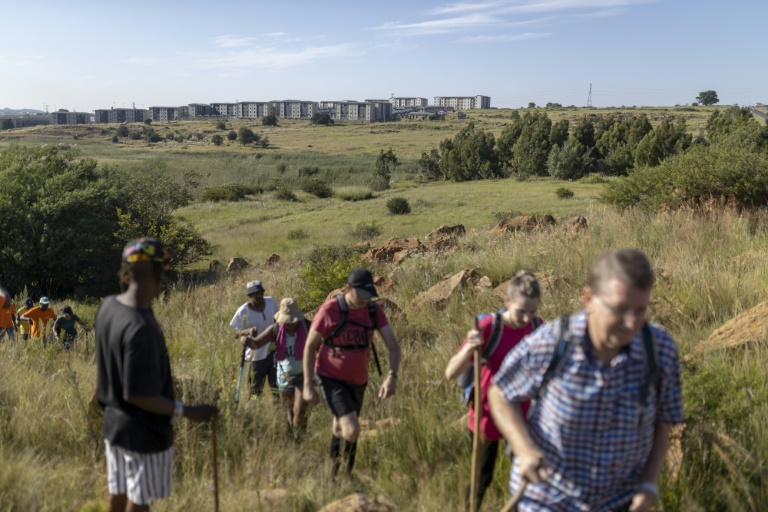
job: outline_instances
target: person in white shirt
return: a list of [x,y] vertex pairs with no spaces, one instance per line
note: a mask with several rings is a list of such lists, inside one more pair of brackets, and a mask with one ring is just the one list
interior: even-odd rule
[[[246,292],[250,300],[238,308],[229,324],[237,334],[243,331],[249,331],[245,333],[254,337],[274,324],[274,317],[278,310],[278,305],[272,297],[265,297],[265,291],[261,281],[256,280],[248,283]],[[253,395],[260,395],[263,390],[265,379],[276,396],[278,391],[276,372],[274,357],[275,343],[270,343],[259,348],[246,350],[246,360],[252,361],[252,374],[251,383]]]

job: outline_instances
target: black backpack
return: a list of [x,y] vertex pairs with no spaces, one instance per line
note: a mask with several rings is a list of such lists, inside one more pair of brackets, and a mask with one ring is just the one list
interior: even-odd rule
[[[641,408],[647,408],[651,384],[656,384],[657,393],[660,393],[661,375],[652,332],[648,323],[645,323],[642,328],[643,347],[646,363],[646,369],[638,400]],[[541,399],[550,380],[559,373],[566,359],[566,354],[572,349],[574,336],[570,328],[570,316],[566,315],[560,318],[558,326],[558,343],[545,373],[542,379],[542,383],[538,391],[537,400]]]
[[[481,362],[486,363],[498,346],[502,337],[503,329],[503,324],[502,315],[506,310],[503,308],[494,313],[487,313],[481,314],[476,317],[476,324],[483,318],[493,315],[491,332],[487,342],[486,347],[481,356]],[[474,396],[474,364],[471,364],[459,377],[457,381],[457,385],[461,390],[461,400],[463,405],[467,407],[473,402]],[[536,330],[541,324],[539,317],[535,316],[531,323],[533,328],[532,332]]]
[[370,342],[353,345],[346,344],[344,345],[337,345],[331,341],[339,336],[347,323],[363,328],[367,331],[377,331],[377,317],[376,306],[373,301],[369,301],[367,306],[371,323],[368,325],[361,324],[348,319],[348,313],[349,309],[343,293],[335,296],[340,309],[340,320],[324,343],[335,350],[359,350],[371,347],[374,357],[375,364],[380,377],[382,374],[377,352],[373,340],[373,334],[370,338]]

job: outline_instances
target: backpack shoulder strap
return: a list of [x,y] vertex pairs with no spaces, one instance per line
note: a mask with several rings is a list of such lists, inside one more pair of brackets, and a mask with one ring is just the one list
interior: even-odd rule
[[534,315],[532,321],[531,320],[532,330],[534,331],[539,328],[542,323],[541,319],[537,316]]
[[368,302],[368,309],[371,322],[371,329],[376,330],[378,326],[377,323],[377,316],[376,303],[372,300]]
[[487,361],[491,356],[498,346],[502,337],[503,325],[502,314],[504,310],[500,310],[492,315],[492,326],[490,335],[487,341],[487,345],[482,355],[482,359]]
[[657,384],[657,392],[660,392],[660,387],[661,373],[659,367],[657,354],[655,348],[655,344],[650,326],[647,322],[642,329],[642,335],[644,352],[646,363],[646,370],[644,380],[641,387],[639,400],[643,406],[647,406],[648,402],[650,386],[653,384]]
[[539,387],[538,398],[542,397],[549,382],[561,369],[566,359],[566,356],[571,347],[573,338],[570,327],[570,315],[565,315],[559,319],[556,329],[558,337],[558,341],[551,360],[544,374],[540,388]]
[[345,299],[343,294],[339,294],[335,296],[335,298],[339,306],[340,312],[340,317],[339,321],[334,329],[326,341],[338,337],[345,325],[347,321],[348,311],[348,306]]

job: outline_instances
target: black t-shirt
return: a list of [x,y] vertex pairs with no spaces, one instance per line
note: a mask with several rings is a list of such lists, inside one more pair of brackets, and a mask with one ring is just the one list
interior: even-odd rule
[[102,435],[110,444],[141,453],[151,453],[165,450],[172,445],[173,433],[170,416],[160,415],[143,410],[125,402],[124,396],[161,396],[174,400],[170,363],[163,333],[151,309],[141,309],[128,307],[117,301],[115,296],[108,296],[100,306],[95,320],[97,375],[97,398],[104,411]]

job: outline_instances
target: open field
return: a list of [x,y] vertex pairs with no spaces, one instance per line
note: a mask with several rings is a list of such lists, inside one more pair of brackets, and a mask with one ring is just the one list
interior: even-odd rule
[[[77,144],[85,155],[129,172],[151,166],[179,179],[189,171],[197,174],[202,187],[231,183],[263,186],[267,191],[236,203],[194,203],[176,212],[216,245],[214,258],[244,257],[254,265],[238,274],[206,274],[202,280],[177,282],[154,308],[166,335],[179,395],[188,403],[218,400],[222,413],[218,434],[222,511],[312,511],[355,490],[385,495],[403,511],[461,511],[470,466],[464,414],[455,386],[442,378],[445,364],[457,348],[475,313],[499,308],[500,300],[489,292],[470,289],[451,298],[442,310],[417,307],[412,299],[447,275],[474,267],[496,285],[524,268],[538,272],[544,285],[541,313],[546,320],[579,308],[581,291],[590,261],[605,248],[635,246],[649,254],[658,276],[651,312],[651,318],[669,328],[685,356],[723,322],[764,300],[768,292],[768,213],[735,214],[729,211],[617,212],[596,201],[602,186],[590,182],[559,182],[548,179],[418,183],[416,158],[464,125],[455,119],[442,123],[403,123],[314,127],[305,122],[288,122],[276,129],[256,128],[270,137],[275,149],[251,149],[235,144],[218,147],[204,140],[179,143],[110,142],[115,127],[47,127],[0,134],[0,150],[10,144]],[[369,264],[375,275],[391,275],[397,284],[387,296],[405,313],[393,326],[404,350],[398,394],[386,402],[374,398],[380,379],[373,371],[362,416],[369,422],[386,421],[380,428],[366,427],[360,444],[355,480],[331,484],[327,457],[331,416],[325,406],[312,408],[307,435],[298,446],[289,441],[281,410],[266,397],[233,404],[239,349],[226,324],[244,299],[245,282],[261,278],[272,297],[297,296],[308,290],[300,275],[314,245],[351,245],[361,240],[349,234],[360,223],[378,225],[381,233],[366,240],[378,245],[391,236],[420,237],[439,225],[463,223],[468,230],[454,253],[411,257],[400,264]],[[95,384],[93,336],[85,335],[70,355],[54,347],[0,343],[0,511],[95,512],[106,510],[107,493],[99,413],[87,406]],[[768,510],[768,375],[768,354],[762,341],[736,349],[702,354],[684,365],[686,427],[679,472],[663,474],[660,511]],[[152,507],[159,512],[213,510],[210,428],[183,422],[177,427],[174,496]],[[319,166],[319,175],[338,192],[367,191],[377,153],[391,146],[403,163],[394,173],[394,187],[364,201],[320,199],[298,191],[300,167]],[[493,234],[489,229],[498,216],[511,213],[587,216],[590,228],[569,236],[559,227],[514,236]],[[470,112],[470,120],[498,134],[508,119],[509,111]],[[498,510],[506,498],[506,460],[485,500],[484,510]],[[168,130],[214,132],[212,121],[153,126],[161,135]],[[92,326],[97,301],[60,301],[53,304],[55,311],[68,302]],[[388,215],[385,202],[396,195],[407,198],[413,209],[409,215]],[[296,191],[299,202],[278,201],[271,190],[284,185]],[[703,125],[714,108],[697,108],[693,120]],[[556,109],[550,116],[583,116],[588,110]],[[575,192],[573,199],[558,200],[554,191],[564,185]],[[279,253],[282,262],[270,267],[261,263],[270,253]],[[627,109],[661,116],[676,109]],[[300,230],[307,236],[288,236]]]

